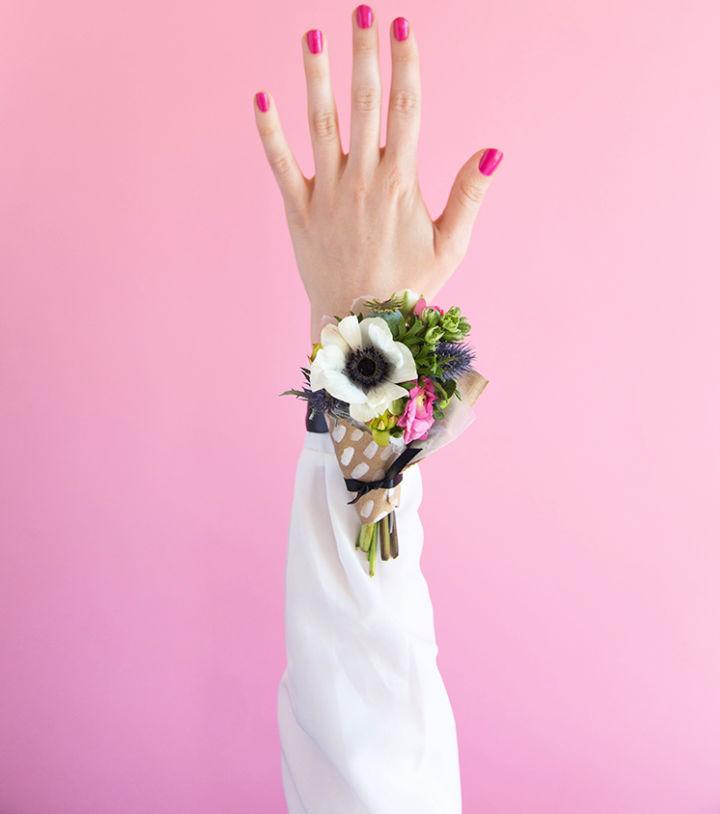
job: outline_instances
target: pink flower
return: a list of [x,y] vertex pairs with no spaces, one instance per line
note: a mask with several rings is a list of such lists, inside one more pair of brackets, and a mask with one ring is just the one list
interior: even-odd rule
[[424,298],[420,298],[417,302],[414,309],[414,316],[421,317],[424,310],[429,307],[438,312],[441,316],[444,315],[444,310],[436,306],[429,306]]
[[432,380],[423,376],[419,383],[409,391],[408,398],[403,414],[398,420],[398,426],[404,428],[403,440],[407,444],[416,439],[427,440],[428,432],[434,422],[434,409],[433,405],[437,398]]

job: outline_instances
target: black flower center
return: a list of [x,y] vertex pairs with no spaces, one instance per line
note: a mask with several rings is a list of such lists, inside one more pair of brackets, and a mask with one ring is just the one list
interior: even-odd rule
[[345,374],[352,382],[366,392],[385,380],[389,365],[382,353],[375,347],[355,350],[346,358]]

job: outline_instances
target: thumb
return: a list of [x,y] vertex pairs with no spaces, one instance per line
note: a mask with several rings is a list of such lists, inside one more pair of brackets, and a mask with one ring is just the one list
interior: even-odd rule
[[491,184],[492,176],[503,158],[503,152],[494,148],[488,148],[474,154],[461,168],[452,187],[445,209],[435,222],[437,253],[446,253],[462,259],[467,249],[476,217],[487,190]]

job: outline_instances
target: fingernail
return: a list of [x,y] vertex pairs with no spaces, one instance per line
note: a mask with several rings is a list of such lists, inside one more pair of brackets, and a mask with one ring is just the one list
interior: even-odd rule
[[306,38],[308,46],[311,53],[316,54],[320,54],[323,49],[323,38],[322,31],[315,29],[307,31]]
[[264,92],[259,92],[255,94],[255,99],[258,109],[262,112],[266,112],[269,110],[270,104],[269,96]]
[[480,173],[486,176],[492,175],[503,158],[503,152],[497,149],[492,148],[485,150],[479,162],[478,169]]
[[357,6],[356,13],[356,17],[358,25],[361,29],[366,29],[371,27],[373,23],[373,12],[370,6],[364,4]]
[[409,22],[406,18],[398,17],[393,20],[393,31],[396,40],[403,41],[407,39],[409,35]]

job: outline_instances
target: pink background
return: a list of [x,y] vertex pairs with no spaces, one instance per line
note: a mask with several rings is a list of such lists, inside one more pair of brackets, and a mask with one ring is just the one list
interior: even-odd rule
[[[282,631],[283,569],[294,466],[303,435],[301,405],[275,394],[298,381],[308,319],[277,192],[256,138],[250,98],[257,88],[274,92],[301,164],[311,174],[299,40],[306,27],[323,26],[329,39],[340,115],[347,136],[350,5],[336,2],[40,2],[2,3],[0,169],[0,430],[0,811],[4,814],[273,814],[283,810],[274,699],[284,662]],[[492,380],[466,438],[425,465],[427,543],[423,562],[435,602],[441,665],[458,721],[466,812],[505,814],[714,814],[720,810],[720,433],[718,237],[720,117],[717,106],[719,5],[711,0],[576,2],[411,0],[378,4],[385,67],[390,19],[404,13],[415,27],[423,57],[424,117],[420,158],[421,184],[436,214],[459,165],[477,148],[496,145],[507,152],[465,263],[439,304],[461,303],[474,321],[480,369]]]

